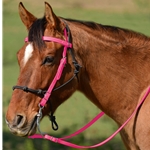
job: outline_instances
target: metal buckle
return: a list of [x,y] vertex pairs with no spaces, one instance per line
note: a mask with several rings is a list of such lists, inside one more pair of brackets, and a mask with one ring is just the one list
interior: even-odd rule
[[39,111],[37,115],[37,128],[40,134],[44,136],[45,134],[45,133],[41,131],[40,126],[40,121],[43,115],[42,112],[42,108],[43,110],[44,106],[41,106],[39,103]]

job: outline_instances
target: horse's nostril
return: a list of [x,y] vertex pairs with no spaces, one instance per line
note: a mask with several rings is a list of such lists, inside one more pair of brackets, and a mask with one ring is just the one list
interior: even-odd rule
[[20,124],[23,118],[23,116],[19,115],[16,116],[16,121],[17,125]]
[[20,115],[16,115],[14,123],[15,127],[16,125],[18,129],[19,128],[23,126],[25,122],[25,117],[24,116],[19,114]]

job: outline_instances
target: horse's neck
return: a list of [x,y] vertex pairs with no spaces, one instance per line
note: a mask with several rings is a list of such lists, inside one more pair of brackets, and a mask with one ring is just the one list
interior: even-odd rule
[[[141,82],[142,76],[139,72],[134,73],[132,77],[133,68],[130,64],[134,63],[131,58],[127,58],[127,62],[124,58],[126,57],[118,52],[122,50],[122,44],[118,42],[113,38],[111,38],[106,34],[102,34],[102,32],[86,28],[86,30],[80,27],[75,28],[72,24],[71,30],[73,41],[73,45],[75,52],[77,61],[83,66],[80,73],[80,77],[79,90],[85,94],[93,103],[104,111],[110,116],[115,119],[118,123],[122,123],[126,118],[127,115],[128,117],[136,106],[142,91],[147,85]],[[118,112],[127,113],[120,119],[119,115],[117,119]],[[141,68],[138,64],[138,62],[136,62],[137,67],[136,71]],[[119,51],[116,53],[116,49]],[[128,61],[132,61],[129,63],[128,65]],[[111,46],[113,42],[113,47]],[[137,83],[142,83],[140,85]],[[141,54],[138,56],[141,57]],[[119,68],[122,67],[122,69]],[[150,52],[150,47],[149,50]]]
[[98,68],[99,68],[100,61],[99,63],[99,50],[100,42],[97,38],[99,33],[97,31],[97,37],[94,36],[93,34],[94,34],[92,30],[89,32],[86,30],[76,27],[78,28],[72,29],[71,28],[71,32],[73,37],[73,45],[75,52],[76,58],[79,63],[82,67],[81,71],[80,78],[79,90],[85,94],[93,103],[99,107],[101,107],[99,103],[98,98],[95,97],[96,94],[92,91],[94,90],[92,84],[95,84],[93,83],[99,79],[95,77],[98,77],[99,72]]
[[[76,58],[79,63],[82,67],[80,74],[80,79],[79,90],[85,94],[95,105],[102,109],[103,109],[103,107],[100,103],[99,101],[100,99],[99,94],[96,93],[98,89],[102,87],[103,89],[106,88],[104,85],[100,85],[99,80],[100,82],[100,72],[102,72],[100,65],[103,60],[101,57],[105,57],[102,53],[101,51],[104,43],[103,42],[99,37],[105,36],[106,39],[108,37],[105,35],[101,35],[100,31],[93,30],[89,28],[85,27],[87,29],[82,28],[79,26],[73,27],[75,26],[71,25],[71,32],[73,40],[73,45],[75,52]],[[102,64],[105,65],[107,64]]]

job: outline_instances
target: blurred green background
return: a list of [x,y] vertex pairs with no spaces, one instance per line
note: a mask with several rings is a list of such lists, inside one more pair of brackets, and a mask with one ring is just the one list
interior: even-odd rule
[[[5,116],[12,92],[12,86],[16,84],[19,69],[17,63],[16,54],[19,49],[24,43],[24,39],[27,35],[26,29],[20,20],[18,13],[18,5],[20,1],[16,0],[3,0],[3,150],[73,150],[70,148],[56,144],[50,142],[45,140],[34,140],[23,138],[18,137],[11,134],[8,129],[5,122]],[[67,18],[72,18],[81,20],[85,20],[94,21],[103,24],[117,26],[134,30],[145,34],[150,35],[150,0],[88,0],[84,1],[78,0],[47,0],[51,5],[55,13],[59,16]],[[76,92],[69,100],[60,106],[56,112],[57,120],[59,127],[59,131],[52,131],[50,123],[46,117],[41,123],[41,127],[43,131],[55,136],[60,137],[67,135],[78,129],[84,125],[96,115],[100,112],[82,93]],[[105,139],[114,132],[117,128],[116,124],[112,120],[106,116],[105,116],[86,131],[75,138],[71,139],[71,141],[77,144],[84,145],[90,145],[95,144]],[[23,0],[25,7],[37,17],[42,17],[44,13],[44,0]],[[115,138],[103,146],[95,149],[100,150],[126,150],[121,140],[120,135],[117,135]]]

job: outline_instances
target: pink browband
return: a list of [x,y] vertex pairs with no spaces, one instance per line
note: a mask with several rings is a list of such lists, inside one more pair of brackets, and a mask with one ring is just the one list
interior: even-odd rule
[[[72,44],[67,41],[66,41],[52,37],[43,36],[42,39],[44,41],[51,41],[59,43],[64,46],[72,48]],[[25,42],[28,42],[28,37],[26,37],[25,40]]]
[[[104,115],[104,112],[99,113],[97,116],[86,125],[77,131],[72,134],[68,136],[66,136],[62,138],[56,138],[52,136],[45,134],[44,135],[36,134],[32,136],[30,136],[28,137],[33,139],[36,138],[40,138],[49,140],[53,142],[57,143],[70,147],[79,149],[84,148],[95,148],[103,145],[109,141],[121,131],[124,127],[131,119],[136,113],[137,111],[145,100],[150,92],[150,88],[149,86],[145,94],[140,102],[137,106],[133,113],[131,115],[123,125],[115,132],[108,138],[102,142],[98,144],[91,146],[81,146],[74,144],[71,143],[66,141],[66,139],[73,137],[77,135],[82,132],[88,128],[93,124],[100,118]],[[67,41],[67,32],[65,28],[64,33],[66,41],[64,40],[58,39],[53,37],[49,37],[43,36],[43,40],[46,41],[51,41],[59,43],[63,45],[64,47],[64,48],[61,61],[55,76],[46,93],[42,99],[40,103],[40,110],[43,108],[49,99],[52,91],[56,83],[60,78],[62,74],[62,72],[66,63],[66,58],[67,48],[72,48],[72,44]],[[25,38],[25,41],[28,42],[28,38]]]

